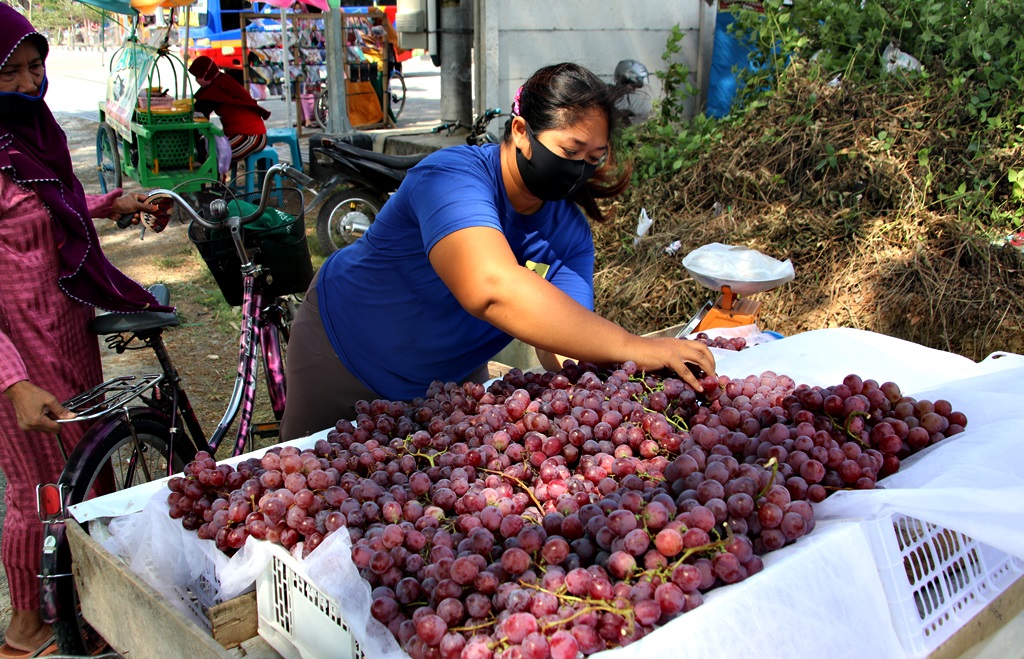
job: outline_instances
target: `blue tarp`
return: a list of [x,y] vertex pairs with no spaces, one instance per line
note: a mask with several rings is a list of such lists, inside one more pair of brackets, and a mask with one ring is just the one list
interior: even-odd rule
[[737,79],[737,71],[743,69],[752,69],[749,56],[753,48],[728,31],[728,27],[737,20],[733,13],[720,11],[717,15],[707,100],[705,114],[710,117],[721,118],[729,114],[733,105],[740,84]]

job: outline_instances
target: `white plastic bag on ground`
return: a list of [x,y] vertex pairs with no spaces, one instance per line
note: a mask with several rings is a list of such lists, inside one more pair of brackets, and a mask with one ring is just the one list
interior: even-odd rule
[[899,49],[891,42],[884,50],[882,56],[882,60],[884,72],[888,74],[898,70],[911,71],[921,71],[923,67],[918,59],[907,53]]

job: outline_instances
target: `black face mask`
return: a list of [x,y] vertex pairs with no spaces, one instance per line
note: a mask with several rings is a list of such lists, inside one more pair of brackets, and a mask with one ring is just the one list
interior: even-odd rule
[[0,92],[0,114],[9,124],[27,124],[35,121],[40,105],[47,90],[48,84],[47,79],[44,75],[38,94],[33,96],[17,92]]
[[584,160],[572,160],[558,156],[537,140],[531,128],[526,124],[527,135],[531,146],[532,158],[526,159],[520,149],[516,148],[516,159],[520,174],[524,183],[531,194],[544,201],[554,201],[568,198],[578,191],[596,171],[598,165],[589,163]]

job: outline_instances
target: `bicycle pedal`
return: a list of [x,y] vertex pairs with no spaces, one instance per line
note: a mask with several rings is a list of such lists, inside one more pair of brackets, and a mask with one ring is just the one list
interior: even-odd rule
[[280,422],[274,421],[275,422],[259,423],[254,424],[252,430],[252,434],[261,438],[274,437],[278,436],[280,431]]

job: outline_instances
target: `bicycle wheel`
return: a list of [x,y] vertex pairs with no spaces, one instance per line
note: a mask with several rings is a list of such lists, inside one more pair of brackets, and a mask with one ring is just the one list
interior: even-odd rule
[[[147,481],[162,478],[168,474],[168,459],[170,448],[170,433],[167,425],[154,418],[135,418],[133,424],[142,449],[137,448],[128,426],[123,422],[113,426],[103,439],[88,451],[73,451],[59,481],[71,503],[78,503],[89,499],[98,481],[109,483],[112,475],[115,490],[125,489]],[[61,654],[73,655],[92,654],[106,644],[81,616],[78,594],[72,577],[56,580],[56,588],[59,605],[58,619],[51,625]],[[195,455],[195,449],[189,440],[179,439],[174,445],[173,470],[179,473]],[[57,550],[56,574],[72,575],[72,555],[65,536],[61,536]]]
[[97,167],[101,192],[106,193],[122,186],[122,176],[120,158],[116,134],[108,124],[101,124],[97,131],[96,145]]
[[325,88],[317,95],[315,100],[314,113],[315,119],[321,130],[327,130],[329,109],[329,90]]
[[397,69],[393,69],[390,75],[388,83],[389,105],[391,115],[393,120],[397,120],[404,109],[406,100],[406,93],[407,89],[403,74]]
[[286,398],[285,374],[287,354],[287,342],[290,336],[290,326],[295,314],[294,300],[284,297],[276,300],[265,312],[261,327],[261,348],[263,360],[263,368],[270,404],[276,420],[280,421],[283,416]]

